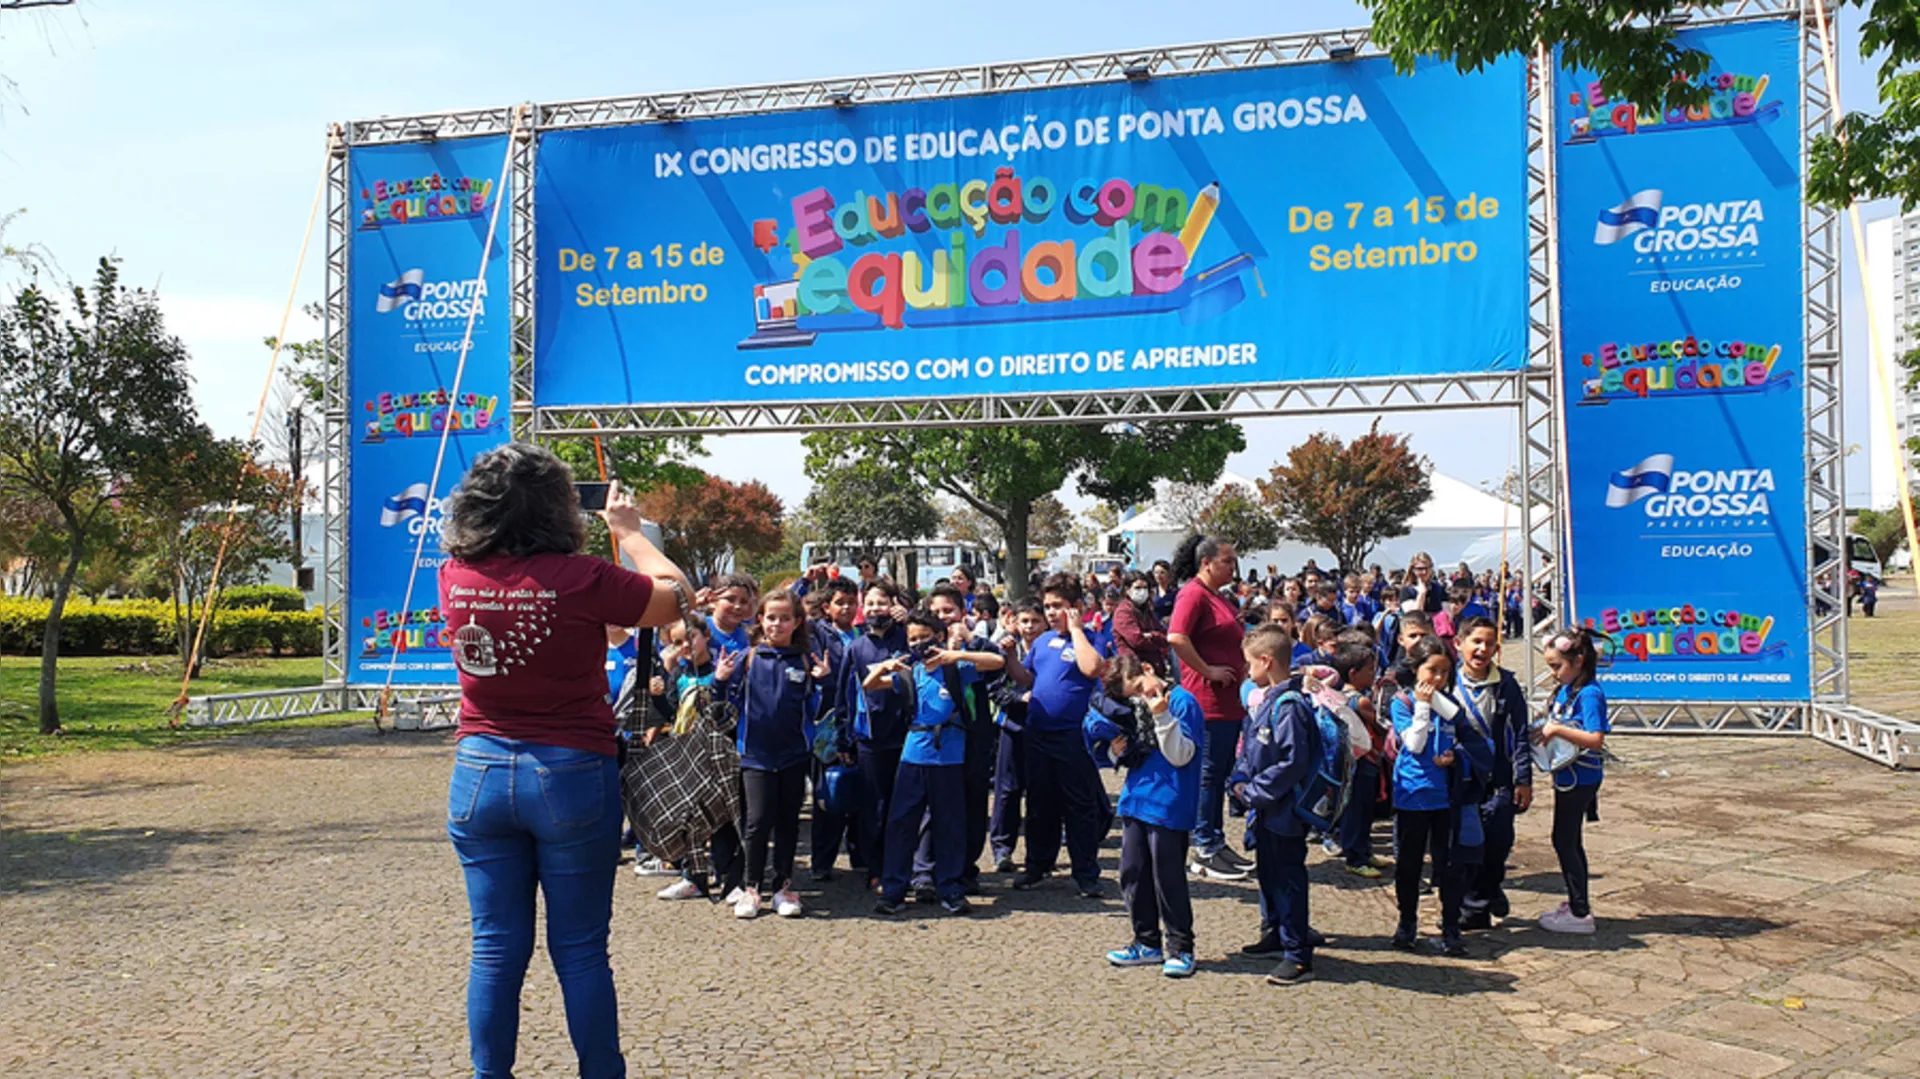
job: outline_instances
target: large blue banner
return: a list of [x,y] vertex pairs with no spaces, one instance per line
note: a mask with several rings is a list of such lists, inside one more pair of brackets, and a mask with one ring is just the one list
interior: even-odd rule
[[1609,635],[1612,665],[1600,677],[1612,696],[1650,699],[1759,700],[1805,699],[1810,676],[1807,616],[1806,490],[1798,30],[1783,20],[1682,33],[1682,40],[1711,54],[1707,105],[1664,113],[1606,99],[1591,71],[1559,72],[1558,160],[1572,617]]
[[[477,276],[494,204],[506,194],[496,189],[507,142],[502,136],[351,150],[349,165],[352,194],[348,277],[350,434],[347,592],[348,682],[385,682],[391,665],[395,684],[450,684],[456,681],[448,628],[438,609],[439,507],[477,454],[507,440],[510,414],[507,219],[503,212],[484,281]],[[451,391],[470,312],[478,312],[458,397]],[[452,428],[439,487],[429,489],[440,436]],[[424,531],[426,538],[421,564],[414,569],[414,546]],[[411,606],[402,610],[410,572],[415,578]]]
[[1526,357],[1525,69],[1511,58],[1472,75],[1430,63],[1400,78],[1382,58],[1034,91],[547,133],[537,147],[537,399],[542,406],[790,401],[1186,387],[1518,369]]

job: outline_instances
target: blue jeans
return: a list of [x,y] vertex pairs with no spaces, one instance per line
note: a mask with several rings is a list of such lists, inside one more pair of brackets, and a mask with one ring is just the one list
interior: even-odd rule
[[468,993],[468,1019],[472,1060],[477,1079],[506,1079],[513,1074],[522,983],[534,947],[535,885],[545,894],[549,950],[563,994],[565,1012],[582,1079],[620,1079],[627,1074],[618,1039],[616,1002],[607,946],[622,819],[616,758],[578,750],[472,735],[459,739],[448,801],[448,831],[464,871],[472,919],[472,949]]
[[1193,832],[1195,855],[1206,859],[1226,845],[1224,808],[1227,778],[1233,770],[1241,724],[1239,720],[1205,720],[1200,793],[1200,822]]

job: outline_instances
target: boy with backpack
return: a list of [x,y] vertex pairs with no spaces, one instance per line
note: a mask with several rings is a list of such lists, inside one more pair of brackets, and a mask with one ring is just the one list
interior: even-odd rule
[[1526,696],[1513,674],[1496,664],[1500,649],[1499,628],[1486,616],[1469,616],[1462,621],[1455,639],[1460,661],[1456,677],[1456,695],[1464,714],[1461,719],[1474,725],[1493,748],[1488,797],[1479,807],[1484,837],[1483,863],[1470,876],[1461,919],[1462,930],[1491,929],[1493,918],[1508,916],[1509,902],[1503,890],[1506,860],[1514,845],[1516,815],[1529,809],[1532,799],[1532,762],[1529,743],[1529,711]]
[[923,816],[931,837],[934,882],[940,906],[952,915],[969,913],[962,875],[966,839],[964,773],[967,745],[964,731],[970,712],[965,700],[966,687],[979,678],[976,672],[998,670],[1005,664],[999,653],[950,650],[939,647],[948,629],[932,615],[914,614],[906,627],[907,653],[873,666],[861,684],[868,691],[885,691],[897,676],[911,678],[912,721],[908,724],[888,809],[880,898],[874,910],[887,917],[902,913]]
[[1254,811],[1248,826],[1255,833],[1256,873],[1259,884],[1263,927],[1277,933],[1283,958],[1268,979],[1270,984],[1288,986],[1304,983],[1313,977],[1313,946],[1308,925],[1307,824],[1295,810],[1301,800],[1301,787],[1314,771],[1314,747],[1320,733],[1312,709],[1291,682],[1290,659],[1294,644],[1285,630],[1270,622],[1249,632],[1243,644],[1250,680],[1263,689],[1286,686],[1275,698],[1271,692],[1244,722],[1240,754],[1229,781],[1236,798]]

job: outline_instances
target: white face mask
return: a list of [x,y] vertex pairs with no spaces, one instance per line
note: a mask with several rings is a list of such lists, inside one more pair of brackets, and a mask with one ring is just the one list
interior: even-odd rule
[[1132,601],[1138,604],[1145,604],[1151,597],[1151,593],[1149,589],[1145,588],[1135,588],[1130,590],[1129,595]]

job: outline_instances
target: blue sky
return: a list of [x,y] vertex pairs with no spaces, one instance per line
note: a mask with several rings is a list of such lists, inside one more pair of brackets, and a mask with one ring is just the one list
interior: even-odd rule
[[[6,239],[45,244],[76,277],[103,253],[121,256],[129,282],[158,289],[173,329],[193,351],[197,399],[208,421],[223,434],[245,434],[268,360],[260,341],[278,325],[323,156],[323,130],[332,121],[458,108],[980,63],[1364,24],[1358,4],[1336,0],[1239,0],[1170,6],[1138,0],[1054,0],[991,16],[902,4],[606,4],[576,0],[380,3],[334,0],[325,3],[84,0],[77,8],[0,15],[0,106],[0,212],[25,206]],[[1486,438],[1489,414],[1393,415],[1383,426],[1408,433],[1440,470],[1472,483],[1496,480],[1508,467],[1513,439]],[[711,440],[707,468],[734,480],[760,478],[792,503],[806,493],[797,436],[758,435]],[[1307,417],[1250,422],[1247,448],[1228,467],[1257,477],[1314,429],[1359,434],[1365,417]],[[1864,314],[1849,237],[1844,265],[1850,442],[1866,435]],[[1851,108],[1877,109],[1870,70],[1853,59],[1858,13],[1842,16],[1843,100]],[[298,293],[303,304],[321,296],[321,242],[317,236]],[[1866,498],[1866,453],[1849,458],[1850,503]]]

